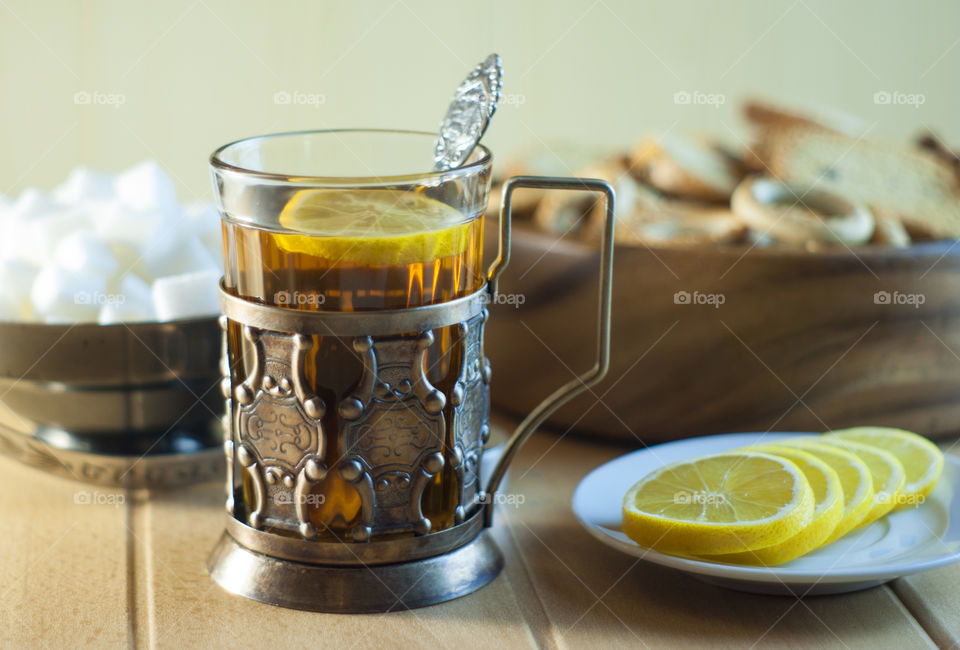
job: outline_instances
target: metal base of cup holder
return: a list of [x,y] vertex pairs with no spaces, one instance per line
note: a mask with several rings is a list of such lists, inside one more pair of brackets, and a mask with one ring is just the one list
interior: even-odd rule
[[210,575],[220,586],[231,593],[269,604],[302,610],[333,613],[375,613],[417,608],[450,600],[472,593],[492,581],[503,568],[503,556],[488,532],[484,530],[466,544],[450,552],[411,561],[390,564],[320,565],[281,559],[252,551],[239,543],[228,533],[224,533],[207,561]]

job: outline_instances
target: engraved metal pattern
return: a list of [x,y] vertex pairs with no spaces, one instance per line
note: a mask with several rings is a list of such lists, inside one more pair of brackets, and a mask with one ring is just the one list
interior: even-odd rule
[[499,56],[495,53],[489,55],[486,59],[475,67],[457,89],[440,126],[440,132],[434,149],[434,170],[449,170],[460,166],[466,161],[484,134],[497,107],[502,87],[502,64]]
[[187,453],[150,455],[122,456],[57,448],[46,441],[23,434],[0,423],[0,453],[36,468],[67,478],[95,485],[132,489],[167,490],[189,485],[218,480],[223,476],[223,454],[216,446]]
[[464,521],[479,505],[480,491],[479,474],[483,448],[489,437],[490,430],[488,421],[490,405],[489,386],[491,374],[490,364],[484,354],[483,343],[483,329],[489,313],[485,308],[479,315],[459,325],[462,352],[460,374],[452,392],[451,401],[453,408],[453,466],[457,471],[459,486],[459,497],[455,517],[457,523]]
[[[345,455],[337,470],[361,495],[361,523],[350,531],[353,541],[368,541],[374,535],[405,532],[428,535],[432,523],[421,513],[423,490],[444,467],[447,397],[430,384],[424,373],[424,356],[434,340],[433,330],[477,320],[488,297],[483,289],[461,299],[419,308],[363,313],[299,311],[262,305],[233,296],[221,286],[221,307],[230,321],[239,324],[245,359],[249,359],[244,380],[224,381],[223,387],[231,396],[233,439],[225,446],[232,459],[234,473],[246,476],[246,495],[237,494],[236,479],[227,486],[234,493],[233,516],[255,529],[297,529],[306,538],[316,537],[306,504],[310,486],[327,473],[321,461],[327,441],[320,423],[325,407],[318,397],[309,393],[302,364],[312,340],[308,334],[352,336],[353,345],[365,364],[356,389],[337,406],[343,423],[338,442]],[[291,504],[277,501],[292,488]],[[286,434],[277,436],[278,427]],[[299,335],[279,333],[297,331]]]
[[321,399],[309,391],[303,374],[306,355],[312,348],[312,339],[304,335],[268,332],[244,324],[242,332],[250,363],[245,380],[233,390],[235,411],[233,415],[237,440],[231,448],[253,489],[253,502],[246,507],[246,523],[255,528],[268,527],[297,531],[304,538],[314,538],[318,531],[309,518],[307,495],[314,484],[326,476],[327,469],[323,461],[326,442],[322,423],[325,407]]
[[374,535],[412,531],[420,536],[430,532],[431,522],[421,512],[421,497],[427,484],[444,466],[443,444],[445,429],[444,408],[447,402],[444,394],[432,386],[424,373],[424,356],[435,338],[430,330],[419,335],[381,338],[357,337],[352,345],[364,362],[363,374],[354,393],[339,404],[339,414],[344,421],[341,432],[341,446],[346,456],[339,469],[340,475],[355,486],[361,497],[361,523],[351,530],[354,541],[367,541]]

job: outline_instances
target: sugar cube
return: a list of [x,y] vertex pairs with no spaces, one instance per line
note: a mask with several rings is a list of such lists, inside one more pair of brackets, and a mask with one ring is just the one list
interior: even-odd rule
[[139,212],[151,212],[166,216],[173,216],[181,213],[177,200],[174,182],[156,161],[148,160],[135,165],[118,176],[115,183],[117,197],[125,205]]
[[114,191],[114,180],[112,175],[83,166],[78,166],[71,171],[67,179],[54,189],[53,194],[62,204],[77,204],[88,201],[106,200],[112,198]]
[[159,320],[164,321],[213,315],[218,312],[219,296],[218,285],[221,273],[217,270],[205,270],[159,278],[153,283],[152,290],[155,310]]
[[98,237],[109,242],[123,242],[138,247],[143,247],[148,245],[164,227],[164,216],[154,212],[138,211],[118,201],[112,201],[101,204],[93,217],[94,228]]
[[124,322],[141,322],[155,320],[156,316],[154,309],[151,287],[133,273],[127,273],[120,281],[120,291],[109,300],[105,301],[100,309],[98,320],[99,324],[108,324]]
[[8,312],[17,314],[17,319],[28,319],[32,314],[32,307],[30,298],[32,285],[37,272],[37,268],[21,260],[5,260],[0,263],[0,298],[8,308]]
[[86,230],[77,230],[64,237],[57,245],[54,253],[55,261],[63,268],[75,272],[91,271],[108,275],[117,271],[118,262],[110,247],[94,234]]
[[22,192],[17,200],[11,207],[11,215],[18,220],[25,220],[53,214],[62,208],[53,197],[46,193],[35,188],[27,188]]
[[37,266],[41,266],[54,258],[56,247],[65,236],[74,231],[85,228],[89,222],[83,213],[70,209],[39,216],[29,220],[12,218],[5,224],[4,236],[0,245],[0,258],[25,260]]
[[38,274],[31,287],[31,302],[37,316],[49,322],[81,322],[96,321],[100,306],[108,297],[106,293],[106,279],[104,275],[91,272],[75,272],[66,270],[53,263],[49,263]]
[[144,247],[136,268],[141,276],[153,279],[196,271],[218,269],[217,262],[196,236],[189,234],[178,228],[168,228],[159,233],[151,243]]

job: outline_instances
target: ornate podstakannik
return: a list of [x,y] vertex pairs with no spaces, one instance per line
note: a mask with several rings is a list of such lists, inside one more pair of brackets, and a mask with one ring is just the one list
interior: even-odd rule
[[[333,470],[356,488],[361,500],[360,523],[351,530],[351,538],[359,543],[382,535],[409,532],[422,536],[432,532],[432,523],[421,511],[424,490],[448,462],[457,476],[459,498],[454,521],[459,524],[476,511],[479,492],[479,463],[488,432],[490,364],[483,355],[483,326],[487,316],[480,293],[459,301],[399,312],[365,312],[348,321],[341,312],[333,316],[258,305],[224,295],[224,355],[227,359],[229,322],[240,328],[247,375],[240,381],[223,361],[223,389],[231,425],[224,446],[228,459],[227,512],[254,529],[286,529],[312,540],[318,533],[310,518],[308,495],[314,484]],[[327,406],[311,391],[304,375],[304,362],[313,345],[312,333],[337,336],[352,347],[363,362],[363,370],[353,390],[336,407],[342,424],[336,440],[329,439],[322,422]],[[430,383],[425,372],[425,357],[434,341],[434,331],[453,326],[458,339],[452,358],[460,360],[457,380],[449,397]],[[339,464],[328,469],[322,460],[329,444],[338,444]],[[243,507],[238,506],[243,496],[234,472],[242,472],[251,488]],[[452,447],[446,444],[449,430]]]

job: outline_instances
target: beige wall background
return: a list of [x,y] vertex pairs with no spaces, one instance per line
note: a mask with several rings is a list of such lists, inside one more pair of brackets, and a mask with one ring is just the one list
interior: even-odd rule
[[[401,0],[376,2],[176,0],[152,1],[0,0],[0,194],[15,194],[27,186],[51,187],[79,162],[115,171],[144,158],[156,158],[172,172],[185,199],[208,196],[207,155],[218,145],[237,138],[279,130],[359,126],[435,129],[453,89],[468,69],[493,50],[505,61],[505,100],[486,139],[501,160],[518,151],[566,142],[595,147],[626,147],[644,130],[710,131],[734,143],[747,137],[737,106],[744,96],[757,95],[830,104],[862,117],[878,137],[906,139],[927,128],[960,145],[958,69],[960,62],[960,3],[944,1],[655,1],[648,0],[436,2]],[[887,93],[891,103],[877,103],[875,93]]]

